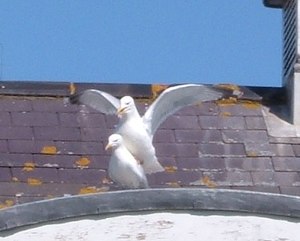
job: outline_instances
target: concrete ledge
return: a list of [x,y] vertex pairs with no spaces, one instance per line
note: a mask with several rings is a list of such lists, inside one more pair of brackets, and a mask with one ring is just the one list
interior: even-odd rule
[[67,197],[35,202],[14,206],[0,211],[0,231],[7,230],[32,224],[37,224],[45,222],[90,215],[98,215],[142,211],[182,210],[213,211],[235,211],[256,214],[275,215],[298,218],[300,217],[300,197],[255,192],[214,189],[182,188],[184,189],[159,189],[137,190],[131,190],[85,195]]

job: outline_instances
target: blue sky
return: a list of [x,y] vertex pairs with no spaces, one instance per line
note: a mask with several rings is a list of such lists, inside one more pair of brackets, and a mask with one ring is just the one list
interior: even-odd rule
[[0,20],[1,80],[65,81],[72,82],[137,83],[229,83],[256,86],[281,86],[281,51],[282,47],[281,28],[281,10],[265,8],[261,0],[150,0],[59,0],[0,0]]

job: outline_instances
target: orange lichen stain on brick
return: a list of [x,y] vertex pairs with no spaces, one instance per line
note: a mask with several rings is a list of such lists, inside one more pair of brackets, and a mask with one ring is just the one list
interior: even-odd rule
[[201,178],[201,183],[206,186],[210,188],[214,188],[218,185],[207,176],[205,176]]
[[40,179],[34,178],[28,178],[27,181],[28,184],[32,186],[37,186],[42,185],[42,181]]
[[46,200],[55,198],[55,196],[50,194],[46,196],[45,199]]
[[86,157],[83,157],[79,159],[80,160],[75,161],[76,166],[82,168],[87,168],[89,165],[91,161]]
[[259,102],[249,101],[244,101],[242,104],[243,107],[249,109],[257,109],[261,107],[261,104]]
[[166,186],[167,185],[170,187],[175,188],[179,188],[182,186],[177,182],[166,182]]
[[232,114],[229,112],[222,112],[221,111],[220,116],[227,117],[231,116]]
[[0,203],[0,209],[1,209],[13,206],[14,205],[14,201],[12,200],[6,200],[2,203]]
[[76,87],[74,83],[70,83],[69,88],[70,94],[72,95],[76,93]]
[[173,173],[177,171],[179,169],[175,166],[165,166],[164,168],[166,172],[171,173]]
[[153,84],[151,85],[152,99],[156,99],[159,94],[163,91],[168,88],[168,85]]
[[104,192],[108,191],[109,189],[109,187],[104,187],[98,188],[94,186],[89,186],[81,188],[78,194],[80,195],[89,194]]
[[232,91],[232,95],[238,96],[242,96],[243,95],[243,91],[241,91],[240,87],[236,85],[232,84],[218,84],[213,86],[220,89]]
[[35,168],[35,163],[31,162],[26,162],[25,161],[24,166],[22,170],[25,171],[29,172],[34,170]]
[[257,157],[258,155],[258,153],[254,151],[248,151],[246,152],[248,157]]
[[57,154],[57,148],[54,146],[44,146],[41,151],[42,154],[54,155]]
[[218,85],[213,85],[216,87],[222,89],[235,91],[236,90],[240,91],[240,87],[234,84],[216,84]]
[[236,105],[238,103],[237,98],[231,97],[227,99],[221,99],[216,101],[216,104],[219,106],[229,106]]

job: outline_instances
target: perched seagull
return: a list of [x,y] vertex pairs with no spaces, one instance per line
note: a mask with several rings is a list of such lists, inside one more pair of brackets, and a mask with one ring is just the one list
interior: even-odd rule
[[124,145],[122,136],[118,134],[112,134],[108,139],[108,143],[105,149],[112,149],[112,155],[109,164],[108,173],[111,179],[117,183],[124,188],[149,188],[148,183],[143,168],[128,150]]
[[118,115],[120,119],[115,132],[119,134],[123,137],[125,146],[132,154],[135,158],[141,162],[146,173],[153,173],[163,171],[165,170],[158,161],[155,153],[155,149],[152,143],[153,136],[160,125],[167,117],[185,106],[195,104],[199,102],[217,100],[224,97],[224,89],[211,86],[207,86],[196,84],[185,84],[167,88],[159,96],[149,107],[143,117],[141,117],[137,110],[133,97],[125,96],[119,99],[107,93],[99,90],[91,89],[86,90],[79,94],[71,96],[71,102],[86,105],[106,114],[114,114]]

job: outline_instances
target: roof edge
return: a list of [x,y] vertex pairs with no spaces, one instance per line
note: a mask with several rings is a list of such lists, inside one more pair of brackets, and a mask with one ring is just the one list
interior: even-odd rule
[[39,96],[62,97],[68,97],[73,91],[79,92],[85,89],[91,88],[98,89],[108,92],[115,96],[123,96],[124,93],[129,93],[136,97],[146,97],[151,95],[151,85],[145,84],[132,84],[98,83],[83,83],[61,82],[50,82],[28,81],[0,81],[0,95],[28,96]]
[[267,7],[274,8],[283,8],[284,4],[285,6],[286,0],[263,0],[263,4]]
[[71,196],[23,204],[0,210],[0,231],[3,231],[28,225],[41,224],[46,222],[93,215],[100,215],[113,214],[142,211],[162,211],[181,210],[214,211],[235,211],[243,213],[250,213],[258,215],[272,215],[297,218],[300,218],[300,197],[276,194],[222,189],[186,188],[162,188],[160,189],[128,190],[94,194]]

